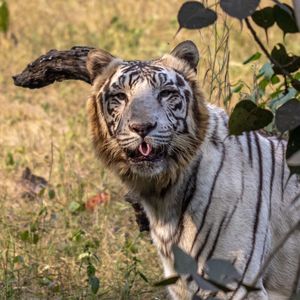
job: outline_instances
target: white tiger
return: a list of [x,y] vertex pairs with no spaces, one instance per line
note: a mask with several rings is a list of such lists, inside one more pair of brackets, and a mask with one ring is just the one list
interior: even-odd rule
[[[139,200],[150,222],[151,235],[160,255],[166,277],[176,274],[171,248],[174,243],[198,260],[198,272],[202,274],[205,262],[211,258],[229,259],[242,275],[243,283],[251,285],[262,265],[279,241],[299,219],[299,203],[300,185],[299,178],[292,176],[286,185],[290,173],[284,160],[286,143],[275,138],[267,138],[256,132],[245,133],[239,136],[228,136],[227,126],[228,118],[224,110],[208,105],[204,100],[195,76],[199,56],[196,46],[189,40],[178,45],[172,52],[158,59],[146,61],[127,61],[119,59],[102,50],[94,50],[89,53],[87,67],[93,80],[93,90],[88,102],[88,109],[93,141],[98,157],[111,169],[117,173],[135,198]],[[246,299],[287,299],[299,290],[300,256],[300,233],[291,236],[274,258],[256,285],[260,290],[248,294]],[[190,277],[182,279],[168,288],[172,299],[191,299],[196,295],[208,298],[207,292],[200,290]],[[224,299],[242,299],[247,292],[239,283],[233,293],[216,295]]]

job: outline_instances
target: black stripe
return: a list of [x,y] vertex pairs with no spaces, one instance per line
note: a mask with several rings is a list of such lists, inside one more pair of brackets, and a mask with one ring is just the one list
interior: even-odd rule
[[271,209],[272,210],[271,200],[272,198],[273,186],[275,174],[275,146],[272,140],[269,140],[271,148],[270,147],[271,153],[271,170],[270,185],[269,190],[270,188],[269,195],[270,195],[269,200],[269,220],[271,217],[272,213]]
[[196,186],[199,168],[202,157],[202,154],[198,159],[193,167],[191,175],[188,180],[187,183],[183,196],[183,200],[182,204],[181,215],[182,217],[184,215],[193,197],[196,190]]
[[239,136],[235,136],[235,138],[239,147],[240,152],[242,159],[241,173],[242,183],[240,199],[239,197],[236,202],[232,211],[231,212],[225,225],[225,228],[227,228],[230,223],[233,216],[238,206],[239,202],[243,200],[244,192],[245,178],[244,169],[245,171],[244,162],[243,156],[244,158],[243,148],[241,143],[239,139]]
[[[155,228],[151,228],[153,232],[161,242],[162,244],[166,244],[172,241],[173,244],[177,244],[180,239],[183,231],[183,221],[184,215],[189,205],[193,198],[196,188],[197,176],[202,157],[203,156],[200,156],[193,167],[192,172],[189,178],[188,178],[186,186],[183,195],[180,195],[182,200],[183,197],[182,205],[180,213],[180,218],[177,224],[177,228],[176,232],[177,232],[175,236],[171,236],[167,239],[163,239],[159,236],[155,230]],[[167,191],[168,190],[165,190],[161,192],[161,197],[164,197]]]
[[261,259],[261,265],[263,262],[265,251],[267,238],[269,233],[269,227],[272,211],[272,198],[273,186],[275,171],[275,147],[273,141],[269,139],[271,153],[271,170],[270,179],[269,194],[268,213],[268,227],[265,236],[264,241],[262,254]]
[[223,124],[226,129],[228,128],[228,117],[226,113],[224,112],[223,111],[220,115],[223,121]]
[[218,135],[217,135],[219,123],[218,125],[218,118],[215,114],[214,117],[215,126],[211,136],[211,141],[214,145],[215,146],[217,147],[218,145]]
[[293,199],[291,203],[291,207],[292,206],[296,203],[296,201],[300,199],[300,194],[296,195]]
[[229,225],[236,210],[238,206],[238,203],[240,199],[238,199],[232,211],[231,212],[225,225],[225,228],[226,230]]
[[251,137],[251,132],[247,132],[246,135],[247,141],[248,151],[249,157],[249,161],[252,168],[253,166],[253,162],[252,149],[251,142],[252,144]]
[[257,150],[258,160],[258,165],[259,169],[258,172],[259,176],[258,187],[257,194],[258,192],[257,199],[255,217],[253,225],[251,249],[251,251],[246,263],[242,276],[237,288],[233,294],[231,298],[232,299],[234,299],[234,297],[239,288],[240,288],[250,264],[251,261],[256,247],[257,232],[259,223],[259,219],[262,201],[263,179],[263,169],[262,154],[260,144],[258,137],[258,134],[254,132],[255,142]]
[[261,255],[260,264],[261,265],[263,264],[265,256],[266,246],[267,238],[269,234],[269,222],[268,220],[268,225],[264,239],[263,248]]
[[194,196],[196,189],[197,180],[200,163],[201,163],[202,155],[197,159],[197,160],[194,166],[193,167],[191,175],[188,179],[187,182],[186,187],[183,194],[183,198],[180,216],[177,227],[177,232],[179,227],[179,233],[177,237],[178,242],[179,241],[181,237],[181,235],[183,231],[183,222],[184,216],[188,207]]
[[284,183],[285,167],[284,169],[285,165],[285,146],[283,141],[281,141],[282,155],[282,162],[281,179],[281,199],[282,203],[284,199]]
[[185,85],[184,81],[180,75],[178,74],[176,74],[176,83],[178,86],[179,87],[183,87]]
[[202,253],[204,249],[207,244],[209,237],[213,227],[213,224],[208,230],[206,234],[205,238],[200,248],[199,248],[195,257],[196,261],[197,259],[197,262]]
[[293,299],[291,298],[297,294],[297,292],[298,286],[300,282],[300,258],[299,256],[298,266],[296,275],[295,280],[293,283],[292,288],[292,293],[290,298]]
[[223,225],[225,221],[227,214],[225,214],[220,223],[215,239],[212,247],[208,254],[207,259],[208,260],[212,257],[217,246],[218,241],[223,227]]
[[275,147],[273,142],[270,138],[269,140],[271,153],[271,172],[270,179],[269,194],[268,213],[268,225],[264,239],[264,241],[262,253],[260,261],[262,265],[264,259],[267,239],[269,233],[269,229],[272,212],[272,198],[273,186],[275,171]]
[[218,169],[213,180],[213,183],[210,192],[206,208],[205,207],[204,213],[202,219],[202,221],[198,230],[199,234],[203,227],[206,219],[207,213],[211,204],[212,200],[212,198],[215,188],[216,183],[222,169],[224,164],[225,158],[225,149],[224,144],[222,150],[222,155],[220,160],[220,164]]
[[[133,141],[136,139],[134,137],[122,138],[118,137],[120,138],[118,139],[120,142]],[[127,136],[129,136],[128,134]]]

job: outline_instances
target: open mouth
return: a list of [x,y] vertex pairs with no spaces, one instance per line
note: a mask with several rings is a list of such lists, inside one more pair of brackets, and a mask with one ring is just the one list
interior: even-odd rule
[[163,158],[165,154],[163,147],[159,147],[155,148],[151,145],[145,142],[143,142],[134,150],[127,150],[127,155],[130,161],[134,163],[145,162],[145,161],[154,162],[159,160]]

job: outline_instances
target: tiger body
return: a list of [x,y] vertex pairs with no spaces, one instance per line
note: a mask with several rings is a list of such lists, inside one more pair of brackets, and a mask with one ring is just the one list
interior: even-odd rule
[[[206,104],[197,83],[195,69],[198,62],[198,52],[192,42],[185,42],[176,47],[170,55],[166,55],[159,59],[145,62],[120,60],[101,50],[90,53],[87,66],[93,80],[93,91],[88,103],[88,107],[92,136],[97,155],[110,169],[115,171],[127,186],[130,192],[142,205],[150,222],[151,235],[160,255],[166,277],[175,275],[174,258],[171,249],[174,243],[198,261],[198,273],[202,275],[205,262],[212,258],[229,259],[242,275],[242,283],[251,285],[266,259],[280,240],[299,219],[299,209],[296,205],[300,190],[299,178],[292,176],[286,185],[289,174],[285,161],[285,142],[274,138],[267,138],[256,132],[247,133],[236,137],[228,136],[227,123],[229,119],[223,110]],[[266,271],[255,285],[261,290],[249,293],[246,299],[288,299],[298,288],[300,266],[300,236],[297,232],[284,245],[271,262]],[[172,299],[191,299],[195,295],[208,297],[209,293],[198,288],[189,276],[183,276],[177,283],[168,287]],[[242,299],[246,292],[242,286],[236,284],[235,291],[227,295],[217,294],[224,299]]]

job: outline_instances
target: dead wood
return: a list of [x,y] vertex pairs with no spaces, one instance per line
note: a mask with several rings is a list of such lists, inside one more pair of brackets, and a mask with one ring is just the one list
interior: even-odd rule
[[95,48],[90,47],[86,47],[77,46],[65,51],[51,50],[46,54],[41,56],[27,66],[20,74],[13,76],[14,84],[21,87],[33,89],[37,88],[41,88],[51,84],[57,81],[70,80],[70,79],[83,81],[91,84],[91,80],[86,67],[86,61],[89,51]]

